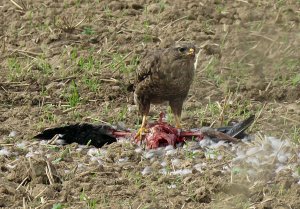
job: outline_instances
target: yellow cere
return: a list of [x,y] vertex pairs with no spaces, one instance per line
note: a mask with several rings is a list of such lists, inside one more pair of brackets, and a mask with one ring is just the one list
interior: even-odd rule
[[194,49],[192,48],[190,48],[187,54],[193,54],[194,53]]

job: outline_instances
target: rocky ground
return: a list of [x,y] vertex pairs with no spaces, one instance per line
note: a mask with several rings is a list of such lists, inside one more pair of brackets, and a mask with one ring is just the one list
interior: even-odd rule
[[[0,207],[15,208],[235,208],[300,208],[299,160],[300,122],[300,2],[295,0],[227,1],[217,0],[213,1],[181,0],[167,1],[159,0],[93,1],[77,0],[71,1],[11,0],[0,2],[1,17],[0,44],[0,171]],[[44,129],[78,122],[118,124],[135,130],[140,122],[130,86],[141,54],[146,50],[167,46],[177,40],[192,40],[201,48],[195,78],[183,110],[182,120],[184,129],[212,126],[217,127],[253,114],[257,116],[254,124],[248,131],[253,137],[252,142],[242,142],[238,145],[214,144],[209,141],[191,142],[176,149],[169,147],[156,150],[144,150],[126,140],[98,149],[74,144],[64,146],[36,141],[31,138]],[[155,120],[161,110],[171,112],[165,105],[152,107],[150,115]],[[173,122],[172,117],[167,113],[169,122]]]

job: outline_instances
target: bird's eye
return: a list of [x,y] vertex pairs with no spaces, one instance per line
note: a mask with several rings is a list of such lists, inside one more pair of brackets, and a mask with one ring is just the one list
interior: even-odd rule
[[185,52],[186,50],[186,48],[184,47],[179,47],[178,50],[180,52]]

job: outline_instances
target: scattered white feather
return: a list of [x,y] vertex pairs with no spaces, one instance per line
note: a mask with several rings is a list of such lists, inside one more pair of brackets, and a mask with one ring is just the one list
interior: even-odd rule
[[86,166],[82,163],[78,163],[77,167],[80,168],[82,168]]
[[288,159],[287,155],[278,155],[278,157],[277,157],[279,162],[281,163],[285,163],[289,160]]
[[203,172],[203,169],[202,168],[204,167],[202,163],[199,163],[193,166],[197,171],[202,172]]
[[172,185],[168,185],[167,188],[171,189],[175,189],[176,187],[176,185],[174,184],[170,184]]
[[180,166],[181,162],[179,159],[176,158],[171,160],[172,165],[177,167]]
[[178,152],[174,149],[172,150],[168,150],[166,153],[166,155],[173,155],[177,153]]
[[82,147],[78,147],[76,150],[76,152],[80,152],[84,149]]
[[152,171],[151,167],[150,166],[146,166],[141,173],[143,174],[141,175],[147,175],[151,173]]
[[98,149],[96,148],[90,148],[87,153],[87,155],[92,156],[98,155]]
[[199,142],[199,143],[202,148],[211,146],[211,145],[215,143],[211,140],[207,138],[204,138],[204,139]]
[[176,170],[171,172],[170,174],[175,175],[185,175],[193,173],[192,172],[192,170],[188,169],[179,169],[181,170]]
[[216,159],[217,158],[217,154],[211,150],[209,150],[204,153],[207,160],[208,159]]
[[149,152],[145,153],[144,157],[147,159],[153,158],[155,154],[153,153],[155,152]]
[[167,170],[164,168],[163,168],[159,170],[159,174],[160,173],[164,175],[167,175]]
[[135,152],[138,153],[142,153],[143,151],[144,150],[140,147],[139,147],[135,149]]
[[218,155],[217,158],[217,160],[222,160],[223,159],[223,155]]
[[103,163],[100,157],[93,156],[90,158],[91,162],[98,162],[101,166]]
[[229,144],[224,141],[220,141],[217,143],[212,143],[210,146],[210,148],[217,149],[223,146],[226,147],[230,146],[228,145]]
[[257,154],[260,150],[261,152],[261,148],[259,147],[253,147],[249,148],[246,152],[246,155],[250,156],[253,155]]
[[45,145],[49,142],[46,140],[41,140],[40,143],[40,145]]
[[58,145],[65,145],[66,143],[65,144],[65,140],[61,139],[58,139],[54,142]]
[[266,169],[271,170],[275,173],[286,170],[290,170],[295,171],[297,168],[297,166],[288,161],[295,155],[295,146],[290,143],[289,139],[285,140],[282,140],[278,138],[267,136],[266,135],[263,139],[257,140],[255,144],[250,144],[246,145],[242,143],[235,146],[236,153],[236,157],[232,161],[234,165],[242,167],[246,170],[250,177],[254,177],[261,174],[259,173]]
[[0,155],[5,156],[10,156],[11,154],[12,153],[5,148],[2,149],[0,149]]
[[280,167],[279,165],[275,171],[276,173],[280,173],[279,172],[286,169],[288,167],[284,166],[280,165]]
[[174,147],[171,145],[169,145],[164,148],[165,151],[174,150]]
[[30,158],[36,155],[34,153],[30,151],[31,152],[28,152],[25,156],[26,158]]
[[12,131],[9,133],[9,137],[13,137],[12,138],[16,137],[17,133],[16,131]]
[[123,158],[118,159],[119,164],[120,163],[123,163],[127,162],[129,158],[127,157]]
[[26,147],[27,143],[26,141],[22,141],[22,142],[16,144],[16,148],[17,147],[21,149],[24,149]]
[[127,140],[129,139],[125,137],[119,137],[117,140],[118,143],[126,144],[131,143]]
[[162,167],[166,167],[167,166],[167,162],[166,161],[162,161],[161,164]]

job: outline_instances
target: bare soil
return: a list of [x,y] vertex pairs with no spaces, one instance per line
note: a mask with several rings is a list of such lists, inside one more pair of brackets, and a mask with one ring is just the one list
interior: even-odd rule
[[[78,122],[124,124],[129,128],[137,128],[140,119],[133,101],[131,86],[140,54],[149,49],[167,46],[178,40],[192,40],[201,49],[194,81],[185,105],[182,118],[185,129],[207,125],[220,126],[234,120],[239,120],[253,113],[258,117],[249,133],[276,136],[294,143],[299,144],[300,138],[300,2],[295,0],[279,1],[259,1],[245,0],[235,1],[159,0],[115,1],[101,0],[89,1],[81,0],[67,1],[15,0],[0,2],[1,17],[0,22],[0,168],[0,207],[15,208],[19,207],[34,208],[266,208],[300,208],[300,185],[290,172],[272,173],[261,179],[234,178],[232,172],[224,172],[223,165],[229,165],[233,156],[229,148],[218,150],[225,156],[221,160],[207,159],[202,151],[192,156],[183,149],[179,149],[174,155],[166,155],[149,159],[141,152],[137,152],[137,146],[127,142],[111,144],[96,152],[97,158],[90,153],[91,147],[82,147],[76,144],[60,146],[35,142],[32,137],[44,129]],[[162,167],[161,162],[165,161],[169,170],[175,170],[171,160],[175,157],[182,161],[178,169],[190,168],[193,172],[185,175],[165,175],[159,172]],[[169,111],[165,105],[152,107],[150,115],[154,120],[161,110]],[[201,173],[192,165],[206,163],[206,167]],[[146,175],[141,174],[147,165],[152,172]]]

